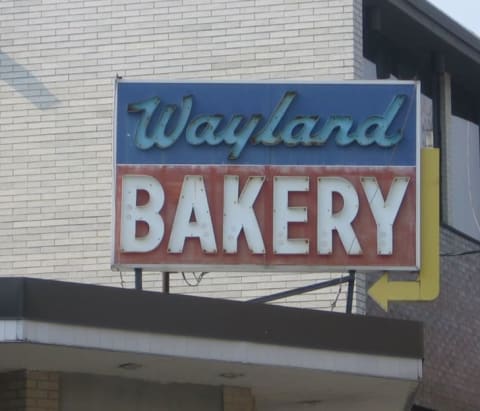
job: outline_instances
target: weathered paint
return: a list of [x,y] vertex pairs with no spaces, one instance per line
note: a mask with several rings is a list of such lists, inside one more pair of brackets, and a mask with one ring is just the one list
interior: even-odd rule
[[[416,142],[416,87],[414,82],[376,83],[191,83],[160,83],[122,81],[117,84],[116,115],[116,164],[223,164],[330,165],[369,166],[373,165],[392,166],[415,165],[417,161]],[[238,121],[242,118],[236,134],[231,132],[230,121]],[[243,134],[244,129],[249,129],[250,121],[255,127]],[[285,96],[292,96],[292,100],[284,100]],[[198,128],[202,123],[204,128],[201,133]]]
[[[418,270],[420,258],[419,245],[418,88],[414,82],[338,83],[315,84],[303,83],[160,83],[119,81],[115,102],[115,168],[114,221],[112,266],[117,268],[138,267],[167,271],[193,270],[212,271],[224,270],[251,271],[259,270],[316,272],[329,270],[360,269],[364,271],[391,270]],[[136,190],[137,201],[123,195],[123,183],[137,179],[123,176],[149,176],[161,192],[152,204],[146,192]],[[192,190],[182,193],[182,185],[190,178],[197,180],[202,190],[195,193],[203,211],[197,217],[193,211],[196,206],[184,206],[181,194],[192,202]],[[239,193],[224,188],[226,175],[238,177],[238,190],[248,187],[250,199],[238,206]],[[136,221],[132,226],[132,218],[140,220],[143,212],[151,213],[155,206],[159,211],[153,214],[154,239],[149,237],[149,222]],[[346,216],[347,223],[337,227],[331,212]],[[229,224],[234,218],[232,213],[242,213],[239,219],[250,226]],[[333,211],[324,207],[333,197]],[[151,239],[147,247],[137,239]],[[328,194],[326,200],[319,199],[319,192]],[[333,191],[337,189],[344,192],[345,204],[341,195]],[[380,189],[381,199],[377,196],[377,182]],[[201,225],[192,223],[200,217]],[[325,230],[321,224],[329,221]],[[226,239],[229,232],[234,239]]]
[[[128,105],[128,112],[140,114],[134,134],[135,145],[139,150],[158,149],[165,149],[175,145],[180,136],[184,135],[187,143],[193,146],[206,145],[214,146],[225,144],[232,147],[227,158],[234,161],[240,157],[247,143],[270,146],[282,143],[288,147],[305,146],[324,146],[331,136],[335,134],[335,143],[340,146],[347,146],[355,143],[361,146],[369,146],[375,144],[381,147],[391,147],[397,145],[400,140],[404,138],[404,130],[400,128],[390,134],[388,132],[408,98],[401,94],[395,94],[382,115],[372,115],[367,117],[356,126],[352,115],[331,114],[319,128],[321,115],[317,114],[311,115],[299,115],[287,122],[284,119],[298,93],[288,90],[267,119],[260,114],[254,114],[247,120],[243,115],[235,114],[227,121],[222,114],[201,114],[189,121],[193,103],[193,96],[183,96],[181,107],[170,104],[161,105],[161,99],[156,97]],[[262,120],[266,123],[261,129],[256,130]],[[173,119],[178,109],[178,120]],[[157,116],[153,116],[156,111],[161,113]],[[228,125],[220,126],[225,121]]]
[[[416,186],[416,173],[413,167],[365,167],[357,170],[347,167],[335,167],[215,166],[135,166],[119,165],[117,171],[115,248],[116,252],[115,259],[119,265],[136,266],[152,266],[159,265],[173,267],[197,265],[203,269],[216,265],[236,271],[249,266],[259,266],[272,270],[295,266],[319,270],[323,267],[371,267],[415,267],[416,248],[414,241],[404,241],[408,238],[415,238],[416,218],[415,196]],[[121,252],[120,241],[122,181],[124,175],[149,175],[159,181],[165,193],[165,203],[160,212],[165,225],[165,233],[159,246],[152,251],[143,253]],[[358,255],[349,255],[335,231],[333,237],[333,254],[320,256],[317,251],[317,178],[344,177],[352,184],[359,198],[359,211],[352,224],[363,252]],[[225,175],[239,176],[241,190],[249,177],[260,176],[266,178],[254,204],[254,209],[265,245],[265,254],[253,253],[248,247],[244,235],[240,234],[237,253],[228,253],[222,250],[224,201],[223,185]],[[168,244],[183,182],[185,176],[203,176],[217,247],[217,252],[203,252],[198,238],[187,239],[182,254],[168,252]],[[289,223],[288,237],[292,239],[309,239],[308,255],[280,254],[273,249],[273,180],[281,176],[298,176],[308,180],[309,190],[304,192],[290,192],[289,207],[307,207],[307,219],[306,223]],[[393,227],[393,251],[391,255],[377,255],[376,223],[360,180],[365,177],[375,177],[381,189],[381,194],[385,200],[394,178],[408,177],[409,183]],[[340,196],[334,196],[333,211],[340,211],[344,205]],[[139,224],[137,236],[145,235],[145,224]],[[149,200],[147,195],[137,201],[140,206]]]

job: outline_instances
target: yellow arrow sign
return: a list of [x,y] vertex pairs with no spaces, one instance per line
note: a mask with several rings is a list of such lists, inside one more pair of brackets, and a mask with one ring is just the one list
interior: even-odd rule
[[439,150],[434,148],[423,148],[421,152],[421,265],[419,275],[415,281],[390,281],[386,272],[368,291],[369,296],[380,305],[387,312],[389,301],[430,301],[438,298],[440,286],[439,235],[440,237],[439,216]]

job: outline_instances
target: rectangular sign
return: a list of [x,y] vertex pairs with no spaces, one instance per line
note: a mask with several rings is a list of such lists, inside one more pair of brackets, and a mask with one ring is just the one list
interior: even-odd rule
[[354,269],[367,271],[390,270],[417,270],[419,266],[418,85],[412,82],[298,83],[173,83],[117,81],[115,102],[114,205],[113,267],[121,269],[135,267],[165,271],[260,271],[295,271],[312,272]]

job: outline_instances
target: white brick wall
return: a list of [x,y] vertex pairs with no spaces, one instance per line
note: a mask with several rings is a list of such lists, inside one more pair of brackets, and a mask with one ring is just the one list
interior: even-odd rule
[[[282,79],[303,80],[354,79],[362,76],[362,21],[361,0],[166,0],[160,1],[86,0],[1,0],[0,9],[0,275],[26,275],[103,284],[132,286],[132,273],[110,272],[111,140],[113,80],[117,74],[127,78],[168,79],[221,79],[244,80]],[[172,292],[191,292],[221,297],[246,299],[318,281],[332,275],[264,274],[243,276],[211,273],[195,288],[186,287],[179,273],[172,276]],[[338,288],[288,299],[290,303],[330,309],[337,295]],[[160,288],[161,274],[146,272],[144,281],[147,288]],[[364,298],[363,281],[358,281],[360,301]],[[337,303],[337,309],[345,301],[343,292]]]

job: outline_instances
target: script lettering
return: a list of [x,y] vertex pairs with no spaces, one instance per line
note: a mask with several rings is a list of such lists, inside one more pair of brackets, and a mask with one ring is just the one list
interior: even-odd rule
[[[292,148],[298,145],[309,146],[322,146],[333,136],[337,145],[346,146],[355,143],[361,146],[369,146],[373,144],[386,148],[394,146],[403,139],[403,129],[391,130],[393,123],[408,98],[404,95],[396,95],[389,104],[382,115],[369,116],[355,127],[353,118],[348,115],[330,115],[322,121],[320,115],[298,115],[293,118],[289,115],[289,111],[298,93],[288,90],[265,121],[261,114],[254,114],[249,117],[236,114],[228,120],[221,114],[202,114],[190,119],[193,108],[193,96],[184,96],[180,109],[176,105],[166,104],[161,110],[159,97],[128,105],[128,112],[133,114],[141,113],[135,132],[135,145],[142,150],[147,150],[155,146],[161,149],[170,148],[183,134],[188,143],[194,146],[205,144],[215,146],[223,143],[231,147],[228,158],[234,160],[239,158],[248,142],[269,146],[282,143]],[[222,121],[227,121],[227,126],[222,126]]]

